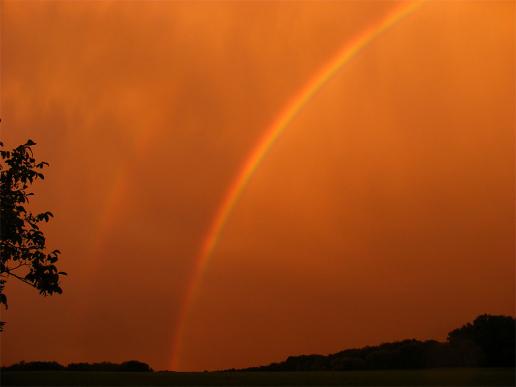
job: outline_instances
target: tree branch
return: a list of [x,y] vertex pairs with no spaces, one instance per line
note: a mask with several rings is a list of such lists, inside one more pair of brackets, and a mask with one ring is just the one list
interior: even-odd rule
[[16,270],[21,267],[24,266],[28,266],[31,264],[27,262],[23,262],[17,265],[17,266],[12,268],[6,267],[6,271],[9,272]]
[[16,278],[22,282],[29,285],[29,286],[34,287],[34,284],[26,280],[26,279],[8,271],[7,274]]

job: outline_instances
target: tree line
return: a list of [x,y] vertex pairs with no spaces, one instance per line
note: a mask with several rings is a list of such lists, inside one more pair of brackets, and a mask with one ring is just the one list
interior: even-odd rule
[[7,367],[2,367],[2,371],[90,371],[113,372],[152,372],[153,370],[149,365],[143,362],[135,360],[131,360],[120,363],[105,362],[87,363],[88,362],[71,363],[65,366],[55,361],[32,361],[28,362],[22,361]]
[[441,342],[434,340],[421,341],[412,339],[353,349],[349,349],[328,355],[308,355],[290,356],[285,361],[257,367],[247,368],[242,371],[330,371],[396,369],[414,369],[448,367],[515,367],[515,344],[516,321],[513,317],[505,316],[481,315],[472,322],[452,331],[448,334],[446,342]]
[[[411,339],[360,348],[349,349],[328,355],[308,355],[290,356],[285,361],[262,366],[243,369],[230,369],[225,371],[319,371],[373,370],[398,369],[416,369],[450,367],[515,367],[515,345],[516,319],[509,316],[484,315],[477,317],[474,321],[454,330],[449,333],[445,342],[433,340],[422,341]],[[118,364],[109,362],[89,363],[70,363],[66,367],[54,361],[44,361],[20,362],[7,367],[3,367],[1,371],[66,371],[153,372],[152,368],[144,362],[132,360]]]

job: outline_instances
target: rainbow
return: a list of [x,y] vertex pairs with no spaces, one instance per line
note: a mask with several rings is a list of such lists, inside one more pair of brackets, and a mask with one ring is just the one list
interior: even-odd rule
[[417,0],[402,3],[394,7],[384,18],[369,26],[357,36],[348,42],[290,99],[261,137],[230,185],[216,213],[195,259],[190,281],[184,296],[179,315],[178,323],[173,341],[171,364],[172,369],[178,369],[178,358],[182,348],[181,340],[183,336],[190,309],[196,297],[196,292],[212,253],[215,248],[226,223],[232,211],[255,172],[273,145],[302,109],[333,76],[362,49],[378,36],[405,17],[417,9],[426,0]]

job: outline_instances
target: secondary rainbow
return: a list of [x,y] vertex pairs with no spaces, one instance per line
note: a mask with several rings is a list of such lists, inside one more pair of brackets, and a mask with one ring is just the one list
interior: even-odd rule
[[203,273],[227,221],[232,211],[254,173],[278,138],[302,109],[331,78],[363,48],[375,38],[418,8],[424,0],[400,3],[383,18],[369,26],[353,39],[349,41],[289,100],[261,137],[229,187],[216,213],[195,259],[191,278],[182,303],[173,343],[171,366],[173,370],[178,368],[178,359],[182,346],[182,339],[189,312],[195,299],[197,289]]

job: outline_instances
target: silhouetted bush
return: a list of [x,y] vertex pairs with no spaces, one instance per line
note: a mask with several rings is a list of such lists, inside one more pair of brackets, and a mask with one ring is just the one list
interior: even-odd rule
[[4,370],[19,371],[50,371],[65,370],[66,367],[54,361],[33,361],[27,362],[21,361],[10,366],[1,368]]
[[42,361],[28,362],[20,362],[7,367],[3,367],[2,370],[13,371],[54,371],[58,370],[77,371],[113,372],[153,372],[152,368],[147,364],[136,360],[130,360],[132,361],[127,361],[120,364],[108,362],[88,363],[84,362],[76,363],[70,363],[66,367],[56,362],[51,361],[49,362]]
[[67,366],[67,370],[74,371],[96,371],[113,372],[120,371],[121,364],[118,364],[109,362],[89,363],[82,362],[80,363],[71,363]]
[[147,364],[139,361],[133,360],[129,361],[127,361],[120,364],[120,371],[137,372],[152,372],[152,368]]

